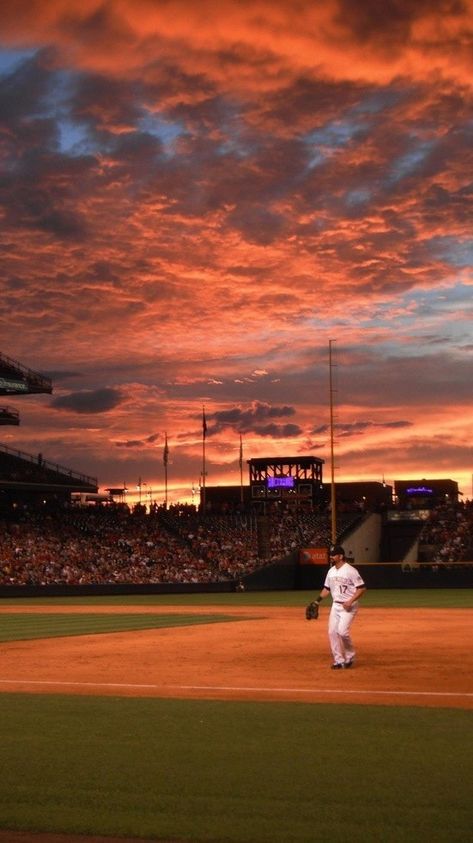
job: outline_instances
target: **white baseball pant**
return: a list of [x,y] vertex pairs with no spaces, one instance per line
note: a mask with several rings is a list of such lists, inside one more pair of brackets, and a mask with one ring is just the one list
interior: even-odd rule
[[355,649],[350,634],[350,628],[357,613],[358,609],[358,603],[353,604],[350,611],[345,610],[342,603],[333,602],[329,616],[328,635],[334,663],[341,664],[352,661],[355,656]]

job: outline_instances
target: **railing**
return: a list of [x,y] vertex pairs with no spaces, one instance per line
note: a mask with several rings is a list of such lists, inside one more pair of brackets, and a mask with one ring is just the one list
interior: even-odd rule
[[0,407],[0,424],[8,423],[13,424],[19,424],[19,411],[15,408],[7,406],[2,406],[4,407]]
[[4,453],[21,459],[33,464],[37,467],[54,471],[56,473],[64,475],[73,479],[78,480],[89,485],[98,486],[97,478],[86,475],[52,462],[45,460],[39,455],[35,456],[9,447],[0,442],[0,453]]
[[50,393],[52,392],[52,380],[35,371],[28,368],[19,362],[0,352],[0,366],[2,363],[6,366],[14,369],[21,373],[32,385]]

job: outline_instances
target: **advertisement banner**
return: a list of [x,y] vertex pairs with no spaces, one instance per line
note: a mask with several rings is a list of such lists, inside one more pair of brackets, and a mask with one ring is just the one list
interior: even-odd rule
[[328,565],[328,551],[326,547],[320,548],[312,547],[310,548],[305,548],[300,550],[299,564],[306,565]]

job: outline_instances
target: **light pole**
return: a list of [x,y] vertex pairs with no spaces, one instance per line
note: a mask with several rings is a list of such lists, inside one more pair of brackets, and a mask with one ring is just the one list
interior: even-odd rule
[[329,374],[330,420],[330,443],[331,465],[331,531],[332,543],[336,543],[337,533],[336,502],[335,479],[334,444],[334,419],[333,394],[332,353],[332,346],[333,340],[329,340]]

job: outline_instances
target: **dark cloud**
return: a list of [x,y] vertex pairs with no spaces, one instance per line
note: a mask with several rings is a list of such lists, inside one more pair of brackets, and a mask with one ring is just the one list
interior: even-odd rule
[[73,163],[61,156],[55,158],[48,155],[41,158],[35,155],[18,160],[15,170],[10,172],[0,183],[0,202],[4,210],[4,225],[11,229],[18,230],[22,228],[37,229],[60,239],[82,240],[89,231],[86,218],[79,208],[76,195],[77,183],[75,179],[80,179],[84,168],[88,168],[91,159]]
[[454,15],[465,15],[466,8],[462,0],[383,0],[382,4],[375,0],[336,0],[340,11],[336,19],[344,28],[349,29],[356,40],[362,43],[367,41],[380,39],[385,47],[395,43],[402,47],[410,39],[413,25],[417,20],[425,15],[433,13],[437,16]]
[[86,222],[82,215],[70,209],[63,209],[52,206],[50,197],[44,196],[37,196],[35,202],[26,202],[22,209],[23,213],[18,215],[17,222],[33,228],[37,228],[58,238],[69,239],[83,239],[87,233]]
[[239,231],[245,238],[249,242],[264,245],[268,245],[274,242],[282,234],[285,224],[283,217],[270,211],[266,208],[256,205],[250,206],[240,205],[237,210],[228,215],[227,220],[229,226]]
[[121,404],[124,399],[123,393],[119,390],[111,388],[104,388],[102,389],[92,390],[73,393],[53,399],[52,405],[55,409],[66,410],[80,414],[100,414],[112,410]]
[[109,2],[99,2],[96,8],[84,13],[83,6],[79,14],[72,3],[64,13],[60,22],[60,28],[74,39],[78,39],[92,49],[102,50],[104,43],[112,41],[117,47],[125,49],[130,43],[132,36],[132,30]]
[[54,382],[65,380],[74,379],[82,377],[84,374],[78,371],[70,370],[53,369],[43,372],[48,377]]
[[0,112],[2,116],[2,123],[20,129],[22,119],[27,122],[23,127],[26,139],[28,128],[32,115],[36,115],[45,108],[45,100],[50,90],[50,61],[54,55],[52,50],[39,50],[34,56],[20,63],[14,71],[1,80],[0,91]]
[[[443,476],[453,479],[463,474],[465,464],[470,464],[471,447],[454,444],[448,438],[424,436],[419,442],[411,433],[407,439],[401,439],[390,444],[388,455],[386,446],[363,447],[363,457],[364,471],[362,476],[377,478],[385,477],[386,482],[391,483],[394,478],[432,478]],[[344,450],[341,458],[345,472],[352,470],[357,466],[359,458],[359,448]],[[459,488],[465,496],[471,498],[471,490],[469,480]],[[386,473],[386,466],[390,467]]]
[[96,136],[104,141],[110,141],[114,131],[119,130],[123,131],[135,127],[140,118],[144,116],[143,92],[139,90],[139,86],[134,87],[133,83],[129,83],[102,75],[81,74],[76,77],[70,96],[69,105],[70,116],[73,120],[85,124]]
[[[334,429],[335,435],[339,438],[354,436],[376,428],[379,429],[400,429],[412,426],[412,422],[400,420],[399,421],[387,422],[359,421],[348,423],[334,423]],[[311,430],[313,435],[319,435],[326,434],[330,431],[330,427],[327,423]]]
[[270,424],[266,425],[256,425],[253,432],[263,437],[282,438],[290,438],[301,435],[303,431],[299,425],[293,424],[278,425],[276,424]]
[[214,437],[218,434],[230,429],[242,434],[252,433],[258,436],[280,438],[287,438],[300,435],[302,431],[301,426],[294,424],[276,424],[271,419],[278,419],[294,415],[296,410],[290,406],[277,406],[259,401],[253,401],[250,407],[244,409],[238,406],[231,407],[226,410],[220,410],[213,413],[206,413],[207,427],[207,438]]
[[148,436],[141,439],[133,439],[121,441],[117,441],[115,445],[120,448],[127,448],[131,449],[138,448],[142,448],[148,445],[154,444],[158,439],[163,439],[162,434],[152,434]]
[[428,355],[385,356],[378,366],[372,360],[369,365],[360,364],[352,368],[352,372],[356,372],[356,378],[352,380],[348,375],[348,369],[340,384],[346,403],[361,402],[365,407],[377,405],[379,389],[386,389],[383,379],[383,372],[389,372],[389,383],[384,402],[393,406],[400,404],[411,407],[412,413],[419,407],[425,407],[425,418],[441,399],[442,406],[454,406],[456,400],[463,403],[471,401],[471,361],[464,356],[460,357],[452,353],[432,353]]
[[[261,423],[269,419],[281,418],[294,415],[296,410],[290,406],[273,406],[267,403],[256,401],[247,410],[236,406],[227,410],[217,411],[210,416],[213,422],[212,426],[212,430],[216,432],[226,427],[230,427],[242,433],[247,433],[252,431],[260,433],[265,436],[270,435],[269,431],[272,425],[265,425]],[[290,425],[285,425],[284,430],[292,426]],[[274,430],[279,429],[279,426],[274,426]],[[287,431],[284,435],[290,435]]]
[[377,91],[376,87],[349,81],[340,81],[328,78],[315,79],[309,76],[301,76],[282,88],[270,92],[261,100],[259,120],[266,126],[268,121],[287,127],[296,125],[308,132],[321,127],[339,118],[339,106],[342,101],[347,110]]

